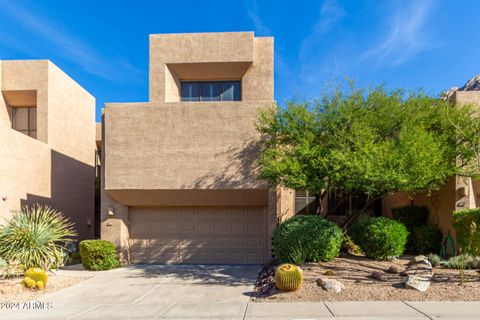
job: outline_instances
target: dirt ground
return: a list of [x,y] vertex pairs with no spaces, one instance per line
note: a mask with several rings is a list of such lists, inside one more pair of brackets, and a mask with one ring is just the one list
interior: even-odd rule
[[[475,270],[465,270],[463,285],[461,280],[460,271],[439,267],[433,268],[434,275],[429,288],[425,293],[410,289],[405,289],[404,280],[407,279],[399,274],[390,274],[385,272],[385,280],[375,280],[370,277],[373,271],[386,271],[391,265],[398,265],[401,272],[405,269],[411,257],[404,257],[391,261],[376,261],[362,257],[347,255],[330,262],[314,263],[308,263],[302,266],[304,281],[302,288],[293,292],[280,292],[275,289],[270,295],[253,298],[256,302],[305,301],[351,301],[384,300],[423,301],[427,300],[434,301],[480,301],[480,274]],[[341,293],[335,293],[327,292],[317,285],[316,279],[326,277],[338,280],[346,287]],[[335,274],[329,277],[324,274],[328,270],[332,270]]]
[[0,280],[0,303],[5,302],[20,302],[20,303],[36,299],[37,298],[46,293],[57,291],[64,288],[71,286],[88,278],[89,277],[83,277],[65,276],[49,274],[48,282],[46,288],[43,290],[29,289],[22,286],[20,290],[8,290],[4,294],[2,291],[9,287],[19,283],[22,279],[21,278],[4,280]]

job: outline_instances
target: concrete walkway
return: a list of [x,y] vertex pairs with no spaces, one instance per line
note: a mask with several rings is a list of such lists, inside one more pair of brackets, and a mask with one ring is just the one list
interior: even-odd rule
[[173,319],[354,319],[480,319],[480,302],[329,302],[257,303],[249,301],[253,289],[252,285],[260,268],[256,266],[193,266],[132,266],[104,272],[72,271],[60,271],[64,275],[84,275],[93,277],[71,287],[55,292],[43,295],[37,304],[26,310],[0,308],[0,319]]

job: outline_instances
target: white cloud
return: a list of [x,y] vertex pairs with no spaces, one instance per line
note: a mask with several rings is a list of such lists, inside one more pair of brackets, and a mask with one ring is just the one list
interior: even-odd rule
[[388,29],[382,41],[374,47],[368,50],[361,55],[361,59],[374,59],[380,62],[387,62],[395,64],[401,64],[420,53],[430,48],[434,45],[428,37],[427,26],[429,18],[433,10],[434,1],[430,0],[411,1],[410,6],[404,6],[404,2],[401,2],[403,7],[394,10],[388,19]]
[[324,34],[331,30],[344,16],[345,12],[342,6],[335,0],[325,0],[322,5],[320,9],[319,17],[311,32],[302,42],[300,47],[299,56],[300,59],[303,59],[310,54],[312,50]]
[[[2,3],[2,11],[6,13],[18,21],[20,26],[27,32],[37,37],[46,44],[62,59],[72,64],[76,64],[89,73],[106,79],[116,81],[127,80],[127,76],[138,80],[143,78],[141,71],[121,57],[115,54],[111,55],[107,58],[87,43],[71,35],[60,26],[49,20],[44,16],[37,16],[11,1]],[[9,46],[30,55],[32,54],[32,48],[25,45],[25,41],[17,37],[9,37],[4,33],[0,33],[0,38],[4,44],[7,39]],[[120,66],[124,67],[124,70],[120,70]],[[114,64],[118,61],[118,65]]]
[[261,36],[264,36],[271,35],[271,31],[265,24],[262,19],[260,14],[260,10],[258,4],[256,0],[252,0],[248,2],[248,14],[253,23],[257,33]]

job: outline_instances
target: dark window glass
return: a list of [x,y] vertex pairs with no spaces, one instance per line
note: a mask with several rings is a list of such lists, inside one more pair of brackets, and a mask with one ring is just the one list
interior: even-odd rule
[[220,91],[221,83],[217,82],[205,82],[201,83],[202,90],[200,91],[202,92],[201,99],[203,101],[219,101],[220,99]]
[[237,82],[224,82],[223,84],[222,101],[240,101],[240,82],[236,81]]
[[181,82],[181,101],[241,101],[241,81],[216,81],[214,82]]
[[12,128],[18,131],[31,137],[36,138],[37,132],[37,123],[36,107],[13,107],[12,110]]
[[184,101],[199,101],[200,99],[200,84],[197,82],[185,82],[181,84],[181,100]]

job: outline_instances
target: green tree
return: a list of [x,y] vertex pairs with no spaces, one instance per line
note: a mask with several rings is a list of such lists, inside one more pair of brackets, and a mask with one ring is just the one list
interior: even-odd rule
[[343,190],[346,195],[357,193],[364,194],[367,198],[365,206],[347,218],[346,226],[372,202],[386,193],[402,190],[411,194],[440,188],[451,175],[458,174],[475,174],[479,172],[478,158],[480,142],[480,123],[471,106],[454,107],[448,102],[419,91],[407,93],[402,90],[390,91],[381,86],[367,90],[351,87],[348,91],[339,89],[318,99],[310,101],[291,101],[283,108],[272,108],[260,114],[258,128],[263,137],[262,141],[263,147],[259,163],[261,170],[259,178],[267,180],[272,185],[306,190],[315,195],[317,214],[325,213],[320,203],[329,190]]

